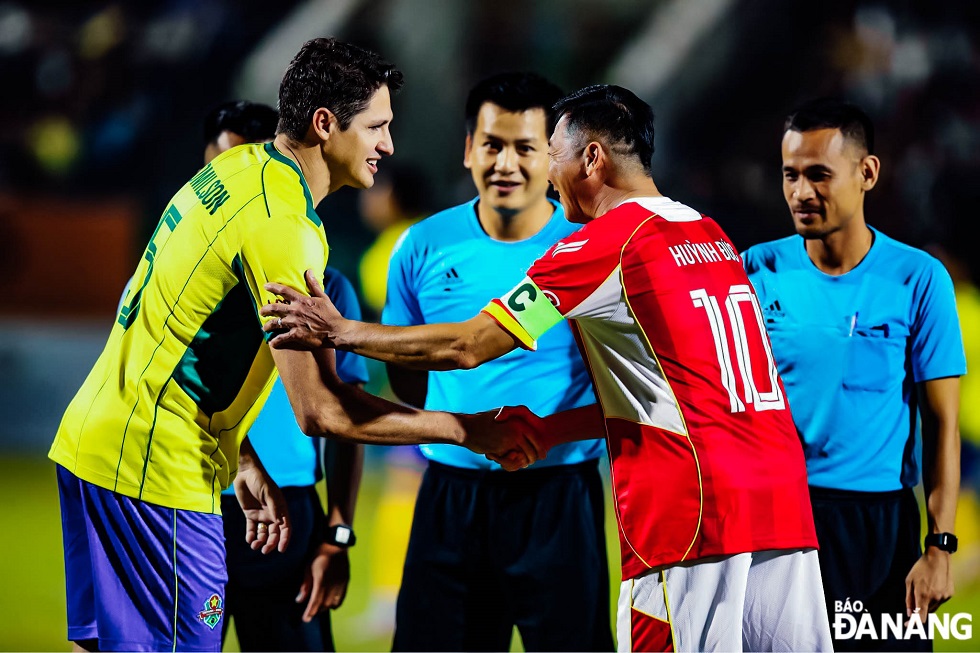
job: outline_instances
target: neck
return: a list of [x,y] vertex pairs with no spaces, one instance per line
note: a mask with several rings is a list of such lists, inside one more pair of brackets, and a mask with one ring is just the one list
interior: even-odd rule
[[865,257],[870,250],[874,239],[873,233],[867,226],[862,218],[855,218],[847,228],[835,231],[819,239],[806,240],[805,245],[808,256],[817,268],[823,272],[835,276],[844,274],[855,268]]
[[274,140],[274,145],[282,154],[296,163],[304,178],[312,196],[314,206],[318,205],[325,197],[337,188],[331,188],[331,177],[330,172],[320,152],[320,148],[316,145],[294,140],[283,134],[278,134]]
[[605,184],[598,190],[592,203],[594,210],[593,215],[598,218],[622,203],[631,199],[643,197],[663,197],[652,178],[645,175],[634,175],[629,178],[620,180],[614,179],[607,180]]
[[554,207],[545,197],[517,213],[503,213],[495,209],[482,199],[478,201],[476,208],[479,221],[485,232],[493,239],[504,241],[515,241],[524,240],[534,236],[546,225],[553,215]]

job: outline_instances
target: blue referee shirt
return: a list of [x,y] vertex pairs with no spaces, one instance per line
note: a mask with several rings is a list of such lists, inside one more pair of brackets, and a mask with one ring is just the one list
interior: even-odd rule
[[751,247],[741,257],[759,297],[777,364],[787,390],[790,407],[804,446],[810,486],[857,491],[890,491],[918,484],[919,476],[916,447],[915,383],[933,379],[964,375],[966,364],[951,278],[938,259],[874,230],[873,246],[859,265],[844,275],[832,276],[819,271],[806,254],[804,240],[797,235]]
[[[558,203],[550,221],[535,235],[523,241],[506,242],[493,239],[483,231],[476,213],[476,199],[436,214],[408,228],[395,248],[390,263],[386,303],[381,322],[398,326],[470,320],[492,299],[503,295],[524,278],[531,264],[556,242],[579,228],[567,222]],[[596,402],[591,383],[568,324],[559,324],[540,339],[537,351],[516,350],[471,370],[429,372],[426,409],[473,413],[508,405],[526,405],[540,417]],[[499,465],[456,445],[421,445],[422,453],[430,460],[462,468],[499,469]],[[557,445],[536,466],[571,464],[599,457],[606,449],[602,439]]]

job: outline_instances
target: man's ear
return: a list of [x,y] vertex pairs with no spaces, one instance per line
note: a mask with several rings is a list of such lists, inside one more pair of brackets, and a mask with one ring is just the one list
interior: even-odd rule
[[868,155],[862,159],[860,164],[862,179],[862,187],[865,192],[869,191],[874,188],[878,180],[880,172],[880,160],[875,155]]
[[587,174],[591,174],[605,166],[605,152],[600,143],[593,141],[587,145],[583,151],[583,163]]
[[311,129],[318,138],[322,141],[327,141],[332,133],[339,129],[339,124],[335,115],[328,109],[321,107],[314,112],[311,122]]
[[473,143],[473,136],[471,133],[467,133],[465,139],[463,164],[466,169],[471,169],[472,165],[470,159],[472,151]]

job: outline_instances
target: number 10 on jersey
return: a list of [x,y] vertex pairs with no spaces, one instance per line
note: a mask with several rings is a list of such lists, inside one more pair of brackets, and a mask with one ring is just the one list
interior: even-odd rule
[[[704,288],[689,292],[695,307],[704,309],[711,331],[721,373],[721,383],[729,395],[731,413],[745,412],[750,404],[756,411],[784,409],[786,404],[778,379],[778,375],[758,300],[748,285],[731,285],[727,296],[723,299],[725,310],[721,309],[719,298],[708,294]],[[765,354],[765,360],[753,359],[750,353],[748,334],[757,332]],[[752,364],[765,363],[766,369],[763,384],[768,390],[760,391]],[[733,351],[743,392],[739,395],[732,355]],[[745,312],[754,316],[754,325],[745,323]],[[746,312],[743,308],[751,308]]]

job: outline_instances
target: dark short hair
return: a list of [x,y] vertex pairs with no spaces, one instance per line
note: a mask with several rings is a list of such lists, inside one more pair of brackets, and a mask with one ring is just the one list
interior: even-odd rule
[[564,94],[559,87],[540,75],[530,72],[505,72],[488,77],[477,83],[469,92],[465,106],[465,120],[467,134],[472,134],[476,128],[477,117],[482,106],[486,103],[492,103],[509,112],[522,112],[539,108],[545,112],[547,134],[553,129],[553,106]]
[[826,97],[811,100],[797,107],[787,118],[784,124],[783,134],[789,131],[805,132],[820,129],[839,129],[844,137],[870,154],[874,154],[874,126],[869,116],[857,105],[835,98]]
[[337,119],[341,130],[346,130],[355,116],[366,108],[373,95],[383,84],[394,94],[403,85],[403,74],[375,52],[331,38],[317,38],[306,42],[288,65],[280,85],[279,96],[279,120],[278,131],[296,140],[304,139],[315,111],[322,107],[331,111]]
[[624,153],[636,156],[648,174],[651,170],[652,156],[654,152],[654,114],[651,107],[629,90],[616,85],[592,85],[575,92],[559,100],[554,107],[556,122],[565,117],[570,132],[583,133],[587,138],[605,141],[611,146],[619,146]]
[[212,143],[225,131],[230,131],[241,136],[248,142],[260,142],[270,140],[274,138],[278,121],[278,112],[270,106],[245,100],[238,100],[225,102],[213,108],[207,115],[204,122],[204,141],[205,145]]

